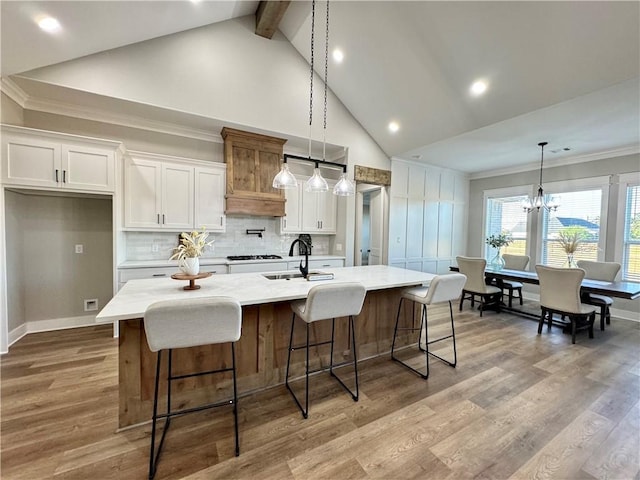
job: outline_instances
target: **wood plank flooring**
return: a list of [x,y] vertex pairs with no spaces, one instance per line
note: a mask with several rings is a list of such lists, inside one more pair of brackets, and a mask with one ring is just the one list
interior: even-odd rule
[[[311,378],[310,417],[304,421],[284,386],[241,396],[239,403],[241,456],[233,457],[233,416],[227,407],[174,418],[156,478],[161,479],[399,479],[529,478],[546,479],[640,479],[640,324],[614,319],[605,332],[596,330],[594,340],[581,331],[575,344],[556,327],[537,336],[537,322],[502,313],[486,312],[482,318],[468,307],[460,314],[455,307],[458,366],[454,369],[432,359],[430,379],[423,380],[386,356],[360,362],[360,401],[355,403],[327,373]],[[118,409],[117,344],[108,325],[29,335],[17,342],[1,360],[1,479],[145,479],[148,470],[149,424],[116,433]],[[431,339],[446,328],[448,308],[430,309]],[[448,355],[446,342],[441,342],[439,354]]]

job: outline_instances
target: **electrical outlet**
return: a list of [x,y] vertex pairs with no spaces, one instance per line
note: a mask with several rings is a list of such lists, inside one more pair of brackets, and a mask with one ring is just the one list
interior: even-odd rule
[[82,254],[83,252],[83,245],[81,244],[76,244],[75,247],[75,253],[78,254]]
[[85,312],[90,311],[97,311],[98,309],[98,299],[85,299],[84,302],[84,310]]
[[336,245],[336,251],[341,252],[342,250],[342,244],[338,243]]
[[159,245],[157,244],[153,244],[152,247],[152,251],[153,253],[157,253],[159,250]]

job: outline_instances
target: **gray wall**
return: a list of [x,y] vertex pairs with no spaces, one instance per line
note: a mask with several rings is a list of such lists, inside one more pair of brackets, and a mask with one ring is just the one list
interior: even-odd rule
[[[8,305],[10,331],[25,322],[90,315],[98,312],[84,312],[84,299],[98,299],[100,309],[112,296],[112,251],[112,199],[92,198],[79,198],[26,194],[6,191],[6,215]],[[75,244],[83,244],[84,254],[75,254]]]
[[24,116],[23,109],[3,92],[0,95],[0,123],[16,125],[22,126],[24,121]]
[[[609,197],[607,218],[606,247],[603,258],[607,261],[620,260],[615,258],[614,252],[616,244],[622,243],[622,238],[616,238],[616,221],[619,208],[625,207],[618,204],[619,189],[615,175],[640,171],[640,153],[612,158],[544,169],[543,183],[613,175],[612,182],[609,192]],[[467,253],[471,256],[482,256],[484,247],[483,218],[484,191],[514,186],[538,184],[539,169],[526,172],[470,180]],[[615,299],[614,308],[633,312],[633,316],[637,319],[640,312],[640,299],[633,301]],[[536,239],[538,235],[536,222],[533,224],[532,239]],[[537,289],[528,286],[527,289],[537,294]]]

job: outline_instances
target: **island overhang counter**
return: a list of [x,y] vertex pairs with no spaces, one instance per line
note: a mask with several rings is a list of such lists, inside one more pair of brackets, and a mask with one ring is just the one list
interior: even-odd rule
[[[198,280],[199,290],[183,290],[186,282],[167,278],[131,280],[118,292],[96,317],[98,323],[119,322],[119,428],[126,427],[148,421],[151,416],[156,355],[148,349],[142,321],[146,308],[156,301],[213,296],[232,296],[240,302],[243,311],[242,334],[236,345],[236,357],[238,372],[238,388],[240,394],[284,383],[284,379],[292,312],[288,301],[306,298],[309,290],[315,285],[327,282],[360,282],[365,286],[367,293],[361,314],[356,318],[356,335],[359,360],[385,353],[390,350],[400,293],[405,286],[427,285],[435,275],[427,273],[381,265],[322,269],[335,275],[333,280],[310,282],[302,278],[270,280],[260,273],[216,275]],[[211,345],[174,351],[174,374],[221,368],[229,360],[228,346]],[[204,376],[182,381],[172,393],[176,402],[185,407],[225,397],[232,379],[208,378]],[[339,352],[350,356],[348,333],[345,322],[336,322],[336,340]],[[312,334],[320,340],[330,336],[330,322],[316,322],[312,327]],[[315,366],[325,365],[328,357],[323,350],[313,359]],[[303,354],[294,365],[301,374],[304,368]],[[402,315],[410,315],[409,308]]]

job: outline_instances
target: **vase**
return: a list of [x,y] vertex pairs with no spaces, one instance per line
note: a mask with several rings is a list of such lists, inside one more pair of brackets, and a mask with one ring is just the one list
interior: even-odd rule
[[199,257],[187,257],[182,259],[179,263],[179,267],[182,272],[187,275],[199,275]]
[[564,264],[563,263],[563,267],[568,268],[578,268],[578,266],[574,258],[574,257],[573,253],[567,253],[567,258]]
[[504,268],[505,264],[505,262],[502,256],[501,257],[501,252],[499,248],[498,247],[496,255],[493,258],[490,263],[490,267],[494,270],[500,270]]

